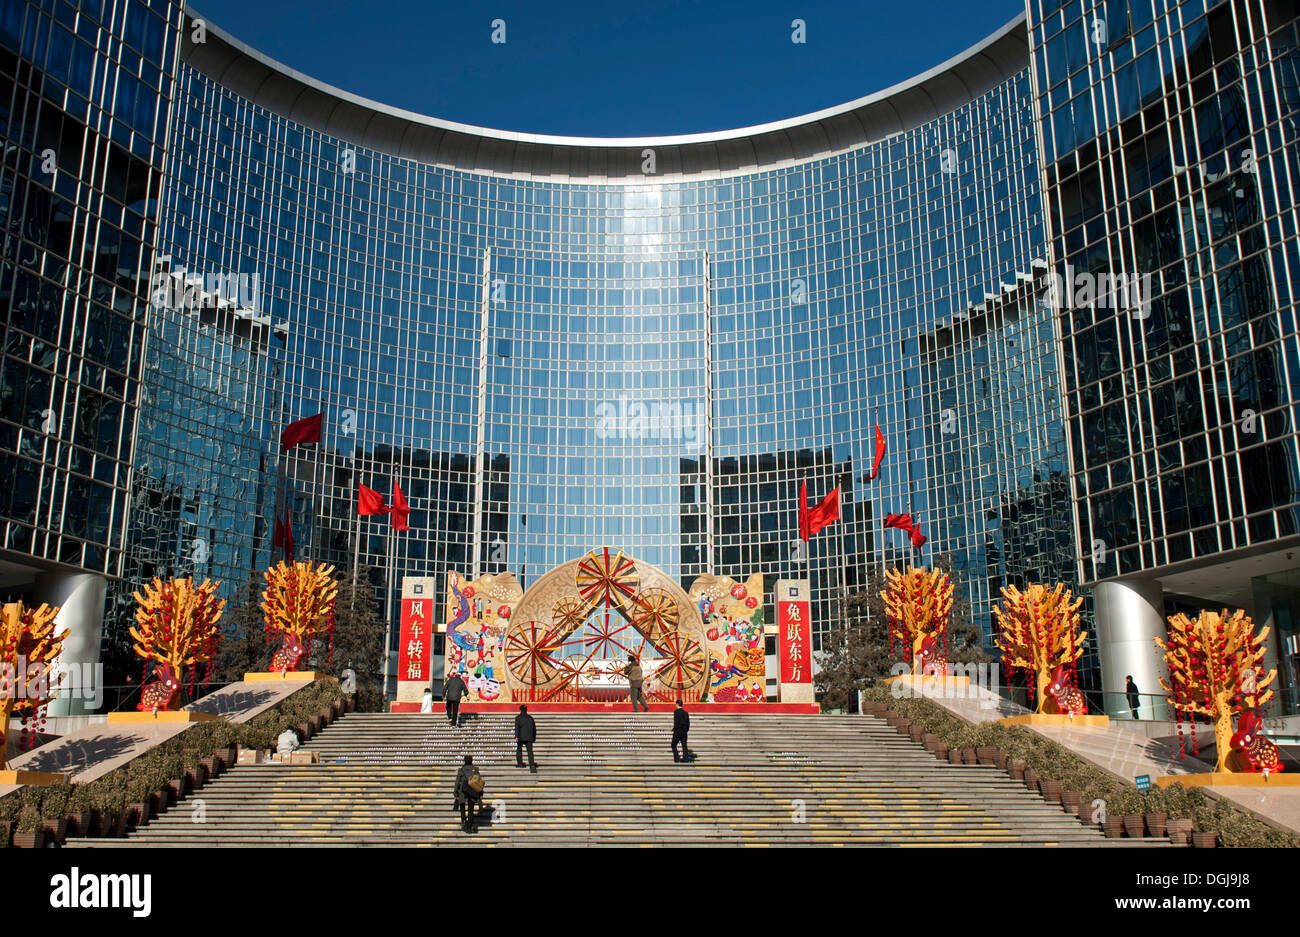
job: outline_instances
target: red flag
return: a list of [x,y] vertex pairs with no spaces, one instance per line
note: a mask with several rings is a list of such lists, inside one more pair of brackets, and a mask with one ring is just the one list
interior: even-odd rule
[[391,509],[386,505],[380,493],[362,484],[359,488],[357,514],[363,516],[389,513]]
[[297,446],[321,442],[323,421],[323,412],[310,417],[304,418],[291,423],[283,429],[280,440],[283,450],[288,450]]
[[912,531],[910,539],[914,547],[921,548],[925,543],[927,539],[923,534],[921,534],[919,526],[915,526]]
[[807,512],[807,527],[809,536],[813,535],[823,528],[840,518],[840,507],[839,503],[840,489],[838,485],[814,508]]
[[283,523],[277,516],[275,523],[273,542],[273,546],[283,548],[286,561],[293,562],[295,553],[295,545],[289,512],[287,508]]
[[910,514],[891,514],[886,515],[884,526],[888,528],[895,528],[910,532],[914,529],[913,520]]
[[808,523],[807,490],[806,482],[802,482],[799,504],[799,534],[801,539],[805,542],[809,540]]
[[875,430],[875,454],[873,464],[867,480],[873,480],[877,477],[886,449],[886,441],[877,423]]
[[391,521],[394,530],[409,530],[408,518],[410,513],[410,509],[400,485],[394,479],[393,490],[393,505],[391,509]]

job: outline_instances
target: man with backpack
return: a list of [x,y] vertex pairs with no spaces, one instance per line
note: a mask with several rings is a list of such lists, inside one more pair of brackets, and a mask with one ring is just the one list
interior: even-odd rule
[[[672,745],[674,762],[687,762],[694,761],[695,757],[687,745],[687,738],[690,725],[689,714],[685,711],[682,699],[677,699],[673,722]],[[678,750],[679,743],[681,747],[681,753],[679,757]]]
[[528,714],[526,705],[521,705],[515,720],[516,758],[517,767],[524,768],[523,757],[523,750],[527,749],[528,759],[528,765],[532,773],[537,773],[537,765],[534,758],[533,745],[536,739],[536,729],[535,722],[532,716]]
[[[454,789],[455,803],[460,812],[462,831],[473,834],[476,830],[476,807],[481,804],[485,787],[484,781],[470,755],[465,755],[463,765],[457,772]],[[478,815],[483,812],[479,808]]]
[[643,689],[644,673],[640,665],[638,657],[631,656],[628,665],[624,668],[623,673],[629,681],[629,695],[633,712],[637,712],[638,702],[644,711],[648,711],[649,707],[643,696]]
[[444,697],[447,715],[453,727],[458,724],[459,707],[461,699],[468,688],[458,672],[454,672],[444,683]]

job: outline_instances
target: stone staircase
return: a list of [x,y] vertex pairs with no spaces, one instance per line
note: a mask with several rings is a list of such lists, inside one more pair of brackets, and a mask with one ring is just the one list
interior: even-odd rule
[[[628,712],[538,716],[537,774],[515,767],[511,715],[466,716],[465,725],[453,729],[442,715],[351,714],[335,722],[304,746],[321,754],[318,766],[238,766],[123,840],[68,840],[68,846],[446,845],[621,846],[920,845],[1159,845],[1164,840],[1107,840],[991,766],[960,766],[941,762],[873,716],[712,715],[697,710],[690,742],[700,759],[689,765],[673,763],[670,750],[671,715]],[[495,806],[494,816],[473,835],[463,833],[452,807],[452,781],[464,754],[472,754],[486,781],[486,802]]]

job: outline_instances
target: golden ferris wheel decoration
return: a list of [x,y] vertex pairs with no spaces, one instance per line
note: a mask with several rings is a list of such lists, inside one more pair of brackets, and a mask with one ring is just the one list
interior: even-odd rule
[[620,550],[601,547],[546,573],[529,589],[519,607],[518,617],[504,635],[503,650],[511,692],[518,701],[590,701],[626,682],[621,673],[624,662],[644,657],[645,685],[651,696],[662,700],[702,698],[707,688],[709,662],[702,619],[688,595],[659,569],[637,561]]

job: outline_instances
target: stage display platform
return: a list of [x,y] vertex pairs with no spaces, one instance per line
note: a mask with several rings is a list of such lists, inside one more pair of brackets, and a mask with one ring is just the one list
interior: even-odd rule
[[[463,702],[459,710],[461,714],[480,714],[513,715],[518,713],[520,705],[526,705],[531,714],[555,713],[559,714],[578,713],[583,714],[632,712],[628,702],[558,703],[501,703]],[[815,715],[820,713],[820,705],[815,703],[718,703],[699,702],[685,705],[686,710],[695,715],[721,714],[770,715]],[[389,706],[392,713],[419,713],[420,702],[394,702]],[[671,703],[650,703],[650,713],[670,713],[677,707]],[[434,715],[445,715],[443,700],[434,700]]]

